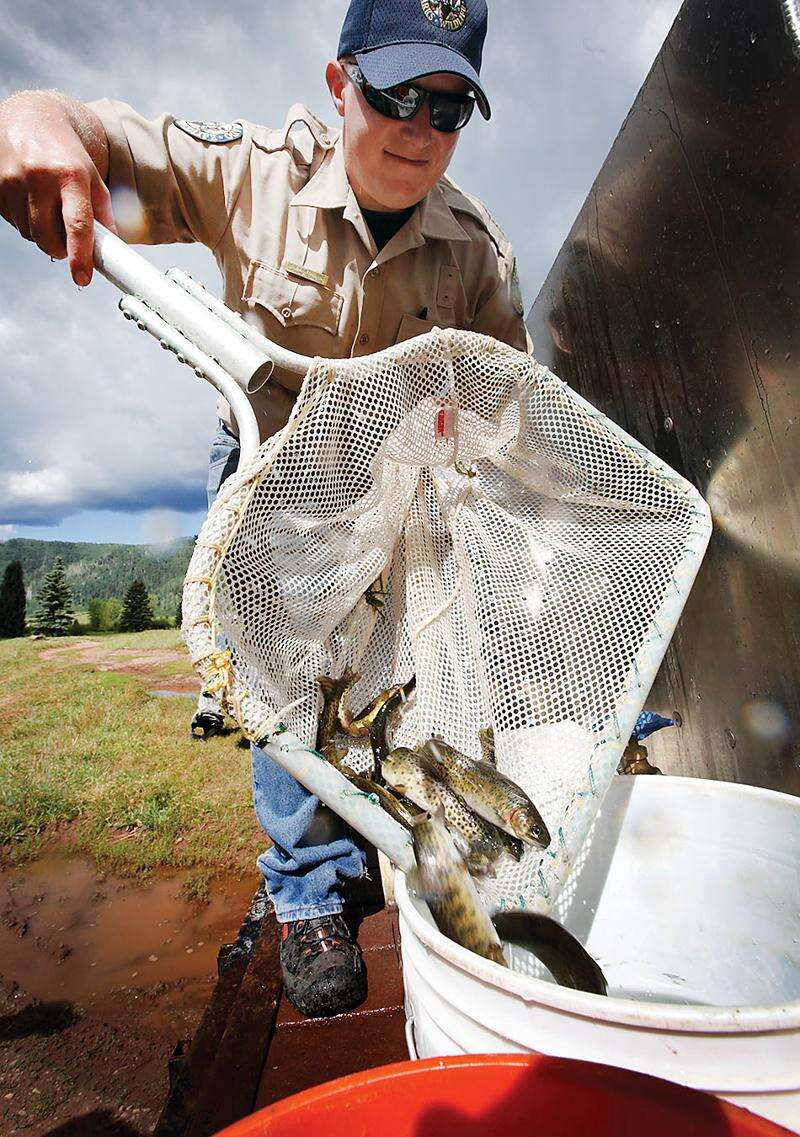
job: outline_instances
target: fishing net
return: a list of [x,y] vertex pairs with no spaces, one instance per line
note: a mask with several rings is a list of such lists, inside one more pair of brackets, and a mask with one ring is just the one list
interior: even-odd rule
[[[416,692],[397,721],[392,743],[411,746],[437,735],[472,757],[480,757],[479,729],[493,725],[499,769],[521,784],[544,816],[553,838],[548,851],[529,849],[520,863],[502,857],[497,878],[484,884],[492,903],[551,908],[579,854],[668,643],[710,535],[709,510],[693,488],[529,356],[475,333],[437,329],[367,358],[313,362],[286,428],[264,443],[253,461],[226,482],[199,536],[184,588],[184,637],[208,688],[219,689],[247,738],[266,739],[280,722],[313,747],[321,703],[318,675],[340,675],[347,664],[362,676],[349,697],[352,709],[362,707],[381,689],[416,674]],[[362,768],[372,759],[367,744],[351,740],[350,764]]]

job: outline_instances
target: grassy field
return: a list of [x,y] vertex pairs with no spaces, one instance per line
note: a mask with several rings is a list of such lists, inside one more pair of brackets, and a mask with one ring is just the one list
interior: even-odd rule
[[[35,857],[47,842],[67,833],[71,845],[94,856],[101,864],[126,873],[144,876],[159,866],[191,868],[189,891],[202,898],[210,877],[222,872],[250,870],[263,843],[251,804],[249,750],[240,747],[238,732],[202,743],[189,738],[190,699],[161,699],[148,694],[148,679],[93,669],[69,652],[50,659],[41,658],[48,649],[82,643],[80,638],[36,641],[25,639],[0,641],[0,859],[5,864]],[[102,648],[180,648],[177,630],[102,635]],[[158,665],[157,676],[191,671],[187,658]]]

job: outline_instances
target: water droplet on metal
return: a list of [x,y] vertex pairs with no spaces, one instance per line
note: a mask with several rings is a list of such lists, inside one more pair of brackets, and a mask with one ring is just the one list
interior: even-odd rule
[[750,40],[751,44],[755,44],[757,36],[755,32],[751,32],[750,36]]
[[674,425],[673,420],[669,417],[665,417],[663,425],[666,432],[672,432]]
[[725,729],[724,736],[726,741],[731,750],[735,749],[736,743],[736,737],[733,731],[729,729]]
[[711,459],[707,459],[705,464],[708,469],[712,469],[712,461]]
[[654,326],[657,330],[661,327],[661,323],[659,320],[655,320],[654,322]]

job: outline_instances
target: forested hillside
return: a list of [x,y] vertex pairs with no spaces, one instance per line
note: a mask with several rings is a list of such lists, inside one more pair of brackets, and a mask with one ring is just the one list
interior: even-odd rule
[[156,610],[171,617],[175,612],[194,543],[194,538],[184,538],[164,544],[151,546],[135,545],[77,543],[16,538],[0,543],[0,579],[8,563],[18,560],[22,563],[29,611],[46,573],[53,568],[56,558],[62,557],[76,610],[86,610],[90,598],[105,600],[114,597],[122,599],[134,579],[142,580],[150,594],[156,598]]

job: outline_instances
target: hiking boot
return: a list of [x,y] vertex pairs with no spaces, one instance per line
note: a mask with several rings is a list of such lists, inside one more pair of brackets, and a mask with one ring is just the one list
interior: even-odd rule
[[223,714],[205,710],[196,712],[191,723],[191,733],[193,738],[205,740],[219,734],[222,730],[224,722]]
[[323,1017],[339,1014],[361,1003],[367,995],[366,970],[359,946],[352,937],[343,916],[336,914],[284,923],[280,947],[280,959],[287,998],[303,1014],[309,1017]]

